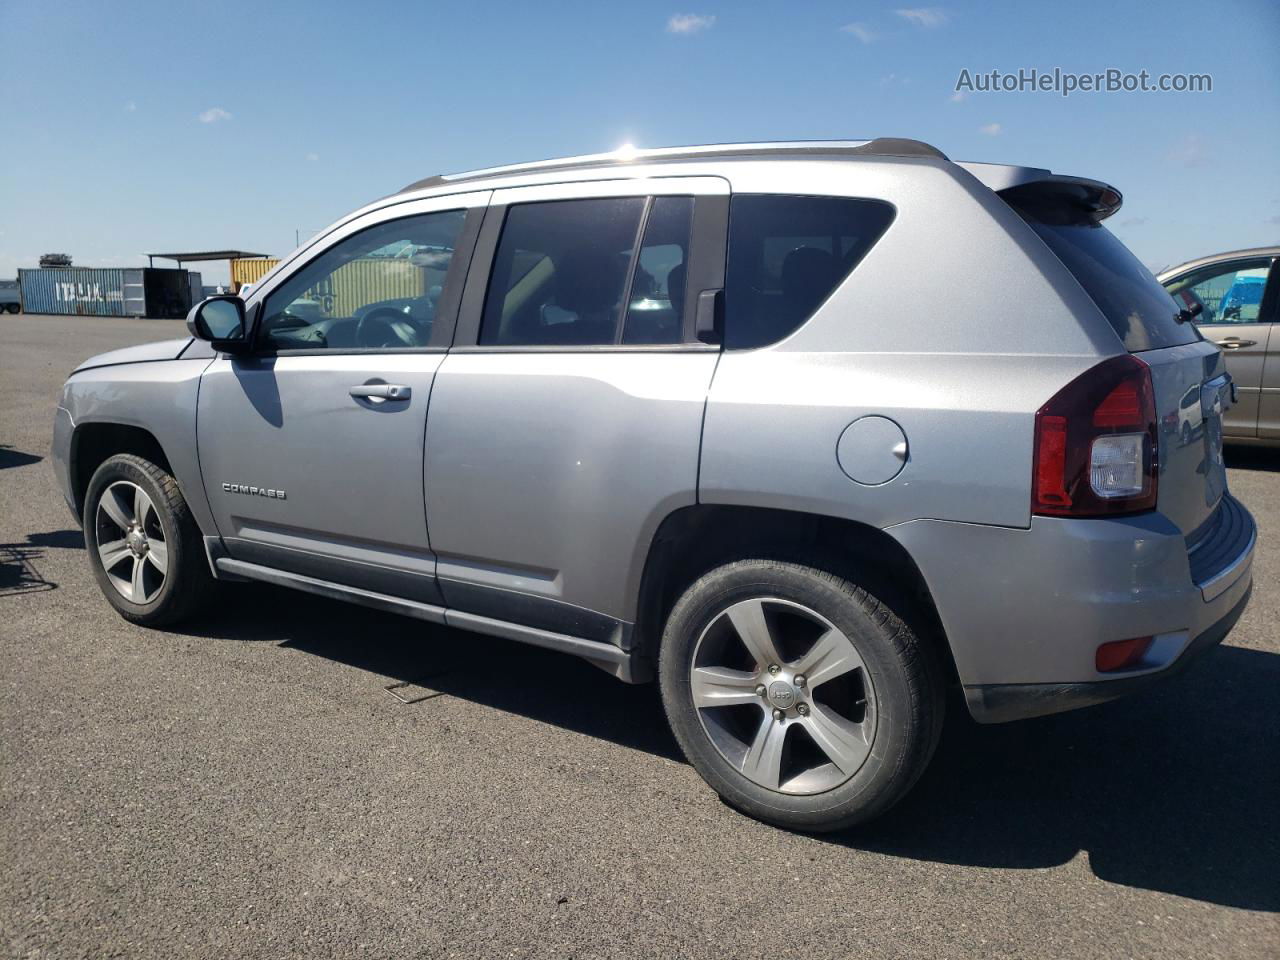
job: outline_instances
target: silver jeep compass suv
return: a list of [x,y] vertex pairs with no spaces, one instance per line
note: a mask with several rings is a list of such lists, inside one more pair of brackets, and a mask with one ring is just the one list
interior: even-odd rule
[[85,531],[90,561],[106,597],[127,620],[158,626],[191,614],[219,580],[259,580],[574,654],[631,683],[657,679],[673,732],[692,765],[727,802],[755,817],[802,830],[835,829],[882,813],[918,779],[938,741],[947,686],[958,685],[977,720],[1005,721],[1106,701],[1172,671],[1228,633],[1249,600],[1255,522],[1228,492],[1221,452],[1223,412],[1235,398],[1220,352],[1102,223],[1122,202],[1112,186],[1035,168],[955,162],[916,140],[699,147],[598,156],[427,178],[345,217],[276,266],[247,298],[211,297],[190,313],[190,337],[90,359],[67,380],[56,415],[54,457],[60,485]]

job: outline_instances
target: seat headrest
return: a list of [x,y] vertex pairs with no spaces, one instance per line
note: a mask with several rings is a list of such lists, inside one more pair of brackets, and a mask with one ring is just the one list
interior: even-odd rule
[[682,262],[672,268],[668,274],[667,281],[668,295],[677,320],[682,319],[686,290],[686,264]]
[[626,261],[614,253],[586,247],[580,247],[567,253],[556,266],[556,292],[558,305],[581,315],[610,310],[615,307],[625,277]]
[[813,247],[801,246],[790,251],[783,260],[781,271],[781,286],[784,299],[800,313],[806,313],[814,309],[831,291],[839,277],[839,265],[835,256],[830,252]]

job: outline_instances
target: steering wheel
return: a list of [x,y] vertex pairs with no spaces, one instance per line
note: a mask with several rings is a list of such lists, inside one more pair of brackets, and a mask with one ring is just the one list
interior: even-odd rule
[[398,309],[385,307],[372,310],[362,316],[357,323],[355,338],[358,346],[371,348],[388,347],[415,347],[420,346],[415,335],[416,327],[407,315]]

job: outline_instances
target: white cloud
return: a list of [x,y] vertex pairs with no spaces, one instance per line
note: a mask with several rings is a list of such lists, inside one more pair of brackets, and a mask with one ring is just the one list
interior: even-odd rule
[[937,7],[923,7],[921,8],[906,8],[893,10],[895,14],[921,27],[932,28],[940,26],[948,21],[949,17],[944,9]]
[[967,91],[956,91],[949,98],[949,102],[958,103],[965,101],[968,97]]
[[864,24],[857,22],[852,22],[840,28],[841,31],[851,34],[864,44],[870,44],[876,39],[876,35]]
[[306,160],[310,162],[316,162],[320,159],[317,153],[312,152],[307,154],[306,155]]
[[982,133],[991,136],[999,136],[1002,132],[1002,125],[996,121],[982,126],[978,129]]
[[716,17],[712,15],[689,14],[673,14],[669,19],[666,26],[666,32],[683,35],[690,35],[708,29],[714,25]]
[[135,101],[129,100],[125,105],[125,110],[128,112],[136,112],[138,108]]
[[201,123],[210,124],[222,121],[230,120],[233,116],[230,112],[221,107],[213,107],[199,114],[198,118]]
[[1175,145],[1169,156],[1172,161],[1186,167],[1201,167],[1208,164],[1210,157],[1205,141],[1199,134],[1192,133],[1186,136]]

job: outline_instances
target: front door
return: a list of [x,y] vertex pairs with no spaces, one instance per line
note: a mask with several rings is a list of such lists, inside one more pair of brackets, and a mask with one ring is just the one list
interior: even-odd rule
[[718,178],[669,178],[496,190],[477,247],[454,346],[437,374],[427,435],[427,511],[443,594],[449,608],[592,640],[625,643],[626,626],[633,618],[641,571],[656,528],[668,513],[695,503],[702,417],[719,347],[698,341],[694,322],[702,292],[722,287],[728,183]]
[[1227,368],[1238,391],[1238,401],[1223,416],[1223,430],[1226,437],[1257,438],[1266,357],[1272,326],[1262,314],[1264,288],[1272,260],[1268,257],[1219,263],[1198,269],[1167,283],[1168,290],[1186,300],[1189,293],[1203,304],[1202,312],[1195,322],[1205,337],[1222,348],[1226,356]]
[[218,357],[202,377],[197,420],[198,445],[205,486],[226,551],[236,559],[336,583],[428,603],[439,603],[424,506],[423,470],[426,416],[434,379],[449,344],[467,261],[488,194],[411,203],[385,210],[340,229],[337,241],[320,241],[314,254],[295,271],[254,292],[250,309],[257,319],[252,354]]

